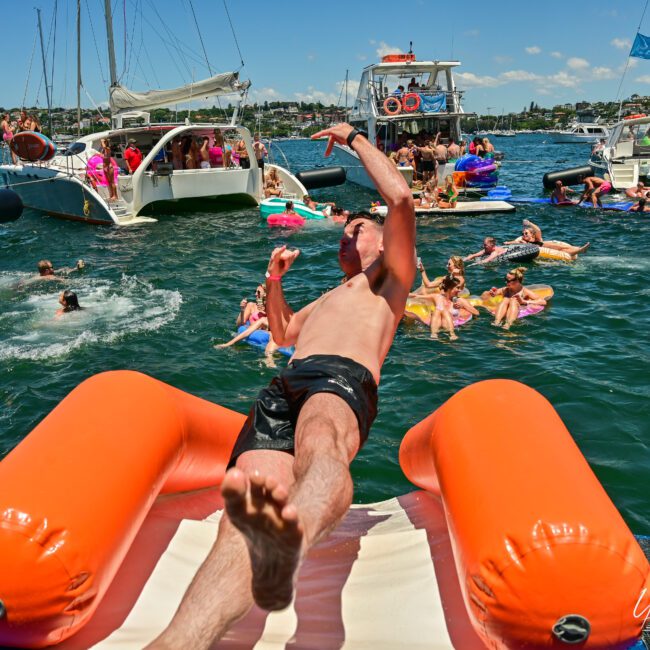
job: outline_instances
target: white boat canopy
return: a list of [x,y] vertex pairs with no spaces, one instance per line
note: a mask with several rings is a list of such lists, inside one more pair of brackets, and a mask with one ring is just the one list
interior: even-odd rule
[[125,87],[118,84],[111,87],[109,103],[111,112],[114,115],[126,111],[141,110],[146,111],[168,105],[196,99],[204,99],[212,96],[236,93],[243,93],[250,85],[250,81],[240,82],[238,72],[227,72],[193,83],[169,90],[154,90],[143,92],[134,92]]

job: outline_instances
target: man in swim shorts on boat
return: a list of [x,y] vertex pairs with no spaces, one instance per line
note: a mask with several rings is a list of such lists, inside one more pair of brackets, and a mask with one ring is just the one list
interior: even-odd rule
[[265,610],[281,610],[291,603],[299,567],[310,548],[333,530],[346,514],[352,501],[353,486],[348,466],[365,441],[376,412],[379,373],[402,316],[415,273],[415,218],[411,191],[393,164],[349,124],[338,124],[311,137],[329,136],[328,155],[334,142],[352,146],[389,208],[385,226],[368,213],[351,214],[344,228],[337,257],[347,280],[294,314],[284,298],[282,280],[300,253],[282,246],[274,249],[267,268],[267,311],[273,337],[282,346],[295,345],[295,353],[285,370],[261,391],[236,442],[221,489],[226,504],[217,540],[187,591],[168,629],[149,647],[158,648],[207,648],[248,612],[254,602]]

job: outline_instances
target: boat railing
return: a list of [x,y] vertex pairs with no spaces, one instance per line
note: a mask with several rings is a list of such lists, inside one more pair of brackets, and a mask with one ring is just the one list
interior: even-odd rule
[[428,115],[444,113],[456,113],[460,111],[462,91],[448,91],[441,89],[416,89],[402,93],[392,92],[375,92],[375,106],[378,115],[398,115],[409,114]]

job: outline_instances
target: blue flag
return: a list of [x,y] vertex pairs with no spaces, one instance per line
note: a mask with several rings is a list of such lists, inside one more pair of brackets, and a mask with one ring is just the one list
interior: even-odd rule
[[641,33],[637,33],[636,37],[629,55],[631,57],[635,57],[645,59],[650,59],[650,37],[642,35]]

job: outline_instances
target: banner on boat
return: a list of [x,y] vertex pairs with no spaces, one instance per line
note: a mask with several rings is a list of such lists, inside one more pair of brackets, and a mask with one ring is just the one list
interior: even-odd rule
[[427,95],[423,94],[419,95],[421,103],[421,111],[425,113],[446,112],[446,93],[440,93],[436,95]]

